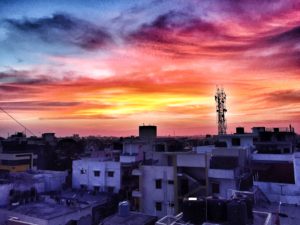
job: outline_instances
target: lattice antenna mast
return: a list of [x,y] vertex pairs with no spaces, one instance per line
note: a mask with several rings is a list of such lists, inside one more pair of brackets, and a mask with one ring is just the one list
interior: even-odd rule
[[215,98],[216,106],[217,117],[218,125],[218,134],[226,134],[227,125],[226,120],[225,113],[227,112],[226,105],[226,95],[223,88],[221,88],[217,87]]

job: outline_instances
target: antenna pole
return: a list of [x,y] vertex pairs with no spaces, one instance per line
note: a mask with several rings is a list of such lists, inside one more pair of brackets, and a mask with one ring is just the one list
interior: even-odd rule
[[218,127],[218,133],[219,135],[226,134],[227,125],[225,115],[226,111],[227,113],[226,104],[226,95],[224,89],[222,88],[217,87],[216,93],[215,96],[216,108]]

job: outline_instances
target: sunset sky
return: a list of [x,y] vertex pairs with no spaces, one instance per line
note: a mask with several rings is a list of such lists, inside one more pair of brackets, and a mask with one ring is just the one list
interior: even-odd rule
[[[44,132],[55,132],[58,136],[76,133],[83,135],[112,135],[116,136],[137,135],[138,125],[144,124],[157,124],[159,135],[198,135],[217,132],[214,96],[216,85],[223,86],[227,95],[227,116],[229,132],[233,132],[236,126],[244,126],[249,130],[253,126],[275,126],[284,127],[292,124],[298,133],[300,129],[300,1],[296,0],[172,0],[166,1],[152,0],[114,0],[66,1],[0,0],[0,106],[11,114],[38,135]],[[5,136],[23,129],[2,112],[0,116],[0,135]]]

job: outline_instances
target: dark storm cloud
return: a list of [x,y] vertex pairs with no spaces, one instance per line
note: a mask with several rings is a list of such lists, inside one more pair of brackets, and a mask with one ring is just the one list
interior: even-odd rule
[[95,50],[104,47],[108,44],[112,42],[112,37],[105,29],[95,25],[87,21],[65,14],[55,14],[50,17],[46,17],[37,19],[24,19],[20,20],[12,19],[7,19],[6,21],[8,25],[12,28],[9,32],[16,32],[22,35],[33,35],[48,43],[54,43],[58,42],[60,43],[74,45],[86,50]]
[[295,43],[296,41],[297,45],[300,41],[300,26],[296,26],[286,31],[284,31],[275,35],[271,36],[272,37],[267,38],[267,40],[270,44],[291,43]]
[[177,39],[181,36],[198,35],[206,35],[217,34],[218,32],[215,26],[212,24],[195,17],[184,12],[174,11],[170,11],[161,15],[156,18],[150,23],[144,24],[138,28],[135,32],[131,33],[128,38],[130,41],[137,42],[143,41],[157,43],[176,43],[180,44],[180,41]]
[[10,71],[0,72],[0,83],[5,84],[24,85],[40,85],[52,83],[55,79],[52,77],[51,77],[44,75],[32,76],[33,71],[24,71],[12,70],[8,70]]

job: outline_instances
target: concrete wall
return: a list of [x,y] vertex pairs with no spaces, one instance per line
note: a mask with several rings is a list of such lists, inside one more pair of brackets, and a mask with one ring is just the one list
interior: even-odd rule
[[[248,134],[244,135],[223,135],[218,137],[219,142],[220,141],[223,141],[227,143],[227,147],[249,147],[254,146],[253,143],[253,136]],[[240,138],[240,146],[232,146],[232,138]]]
[[229,179],[235,179],[235,176],[236,178],[238,174],[238,170],[236,169],[227,170],[223,169],[209,169],[208,173],[208,177],[211,178]]
[[22,183],[18,182],[16,183],[4,184],[0,185],[0,206],[5,206],[9,204],[9,193],[12,189],[20,191],[25,191],[29,190],[33,187],[35,187],[38,193],[42,193],[45,192],[45,185],[43,182],[37,181],[38,182],[26,183],[27,182]]
[[211,195],[212,193],[212,183],[218,183],[219,185],[219,190],[220,190],[219,194],[213,194],[215,195],[222,198],[226,198],[231,197],[227,194],[229,189],[236,189],[236,181],[231,179],[216,179],[210,178],[209,181],[209,188]]
[[[169,166],[142,166],[141,169],[142,173],[141,180],[142,178],[141,184],[142,183],[141,189],[142,197],[142,208],[144,213],[155,216],[161,217],[168,214],[172,214],[173,208],[169,206],[169,202],[174,202],[174,184],[168,184],[168,180],[172,180],[172,182],[174,178],[173,173],[173,167]],[[156,189],[156,182],[155,184],[156,179],[162,179],[162,189]],[[155,204],[157,202],[162,202],[162,211],[156,211]]]
[[36,174],[33,176],[35,179],[39,179],[42,180],[45,185],[44,192],[47,192],[61,190],[63,183],[65,183],[68,172],[66,171],[40,171],[40,173]]
[[8,204],[9,202],[9,193],[12,188],[13,190],[13,184],[4,184],[0,185],[0,206],[4,206]]
[[297,153],[294,153],[293,164],[294,162],[294,169],[295,183],[299,188],[300,186],[300,154],[299,152],[295,152]]
[[[117,193],[119,192],[121,185],[121,163],[119,162],[108,161],[102,162],[94,160],[77,160],[73,161],[73,165],[72,184],[73,188],[79,189],[81,185],[87,185],[88,189],[93,190],[95,186],[99,186],[101,191],[106,191],[108,187],[114,187],[114,192]],[[109,171],[114,171],[114,176],[109,178],[108,173]],[[100,176],[98,177],[94,176],[94,171],[100,171]],[[85,174],[82,174],[81,171],[82,169],[86,171]]]
[[206,157],[205,159],[205,154],[178,154],[177,157],[177,166],[180,167],[205,167],[206,165],[206,161],[205,163]]
[[293,156],[292,154],[252,154],[252,160],[259,161],[279,161],[288,162],[292,162],[294,157]]

